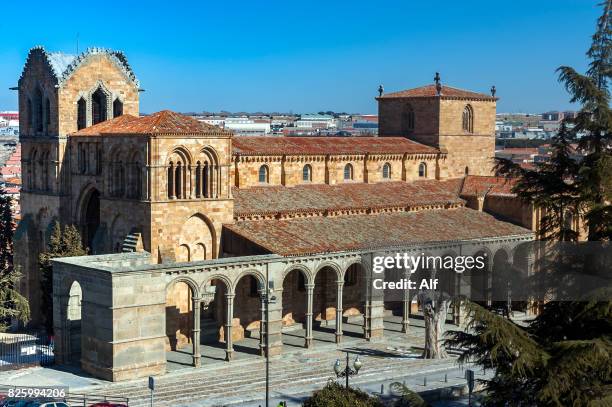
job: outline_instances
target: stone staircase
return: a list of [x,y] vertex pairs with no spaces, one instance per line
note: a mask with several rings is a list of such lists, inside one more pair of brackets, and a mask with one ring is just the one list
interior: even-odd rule
[[[265,363],[263,358],[226,363],[205,365],[198,369],[188,369],[161,377],[156,379],[155,406],[178,406],[197,402],[197,406],[220,406],[239,405],[261,398],[265,389]],[[324,353],[293,355],[289,357],[276,357],[271,359],[271,391],[281,391],[285,394],[297,393],[307,388],[322,388],[333,375],[332,365],[336,357],[343,358],[341,351],[329,350]],[[359,375],[350,380],[355,384],[364,383],[386,379],[390,380],[404,375],[440,372],[453,368],[454,359],[427,361],[400,354],[393,354],[389,351],[381,350],[374,352],[370,350],[360,354],[364,367]],[[131,407],[150,406],[150,392],[147,388],[146,380],[139,379],[131,382],[111,384],[100,388],[89,388],[88,392],[129,397]]]
[[122,246],[122,252],[125,253],[134,252],[139,251],[139,247],[142,247],[141,233],[133,231],[128,234],[124,240]]

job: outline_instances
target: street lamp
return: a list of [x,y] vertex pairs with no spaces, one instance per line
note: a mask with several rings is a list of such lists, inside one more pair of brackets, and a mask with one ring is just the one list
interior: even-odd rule
[[270,282],[269,285],[270,286],[268,291],[263,293],[262,294],[263,303],[265,307],[265,344],[266,366],[266,407],[269,407],[269,342],[269,304],[276,304],[276,297],[272,294],[274,293],[273,286],[273,282]]
[[349,377],[352,376],[357,375],[362,366],[362,363],[358,355],[355,359],[353,363],[353,368],[352,370],[349,364],[349,352],[346,352],[346,365],[344,370],[341,365],[340,359],[337,359],[334,365],[334,371],[338,379],[339,378],[346,377],[346,387],[348,390],[349,384]]

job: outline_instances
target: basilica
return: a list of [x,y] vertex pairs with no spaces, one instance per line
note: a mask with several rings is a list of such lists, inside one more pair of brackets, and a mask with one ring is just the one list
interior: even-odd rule
[[[337,343],[342,343],[344,322],[358,320],[368,341],[384,335],[382,321],[387,311],[403,314],[403,331],[409,331],[408,316],[419,309],[409,296],[390,299],[370,288],[372,255],[404,251],[463,254],[486,253],[490,273],[473,278],[486,295],[492,284],[494,263],[511,264],[521,260],[514,249],[521,243],[532,240],[537,226],[536,212],[516,198],[509,181],[493,176],[496,94],[477,93],[445,85],[439,80],[418,88],[378,95],[379,137],[244,137],[166,109],[143,117],[139,113],[140,84],[124,53],[95,47],[75,56],[37,47],[31,49],[18,84],[23,175],[22,216],[16,235],[16,260],[24,274],[21,289],[29,299],[33,312],[40,308],[40,274],[36,255],[45,249],[53,222],[78,225],[88,256],[55,260],[53,277],[54,319],[57,361],[77,363],[93,375],[110,380],[125,380],[166,371],[166,351],[190,346],[194,366],[201,366],[200,345],[209,341],[222,343],[228,360],[233,360],[234,344],[248,337],[263,337],[264,298],[273,295],[278,301],[267,305],[270,344],[267,350],[261,341],[261,353],[282,353],[284,331],[298,325],[303,331],[303,347],[313,347],[313,328],[330,325]],[[447,288],[455,294],[470,294],[459,282]],[[460,324],[461,314],[457,308],[452,317]],[[34,312],[32,324],[39,324],[41,316]]]

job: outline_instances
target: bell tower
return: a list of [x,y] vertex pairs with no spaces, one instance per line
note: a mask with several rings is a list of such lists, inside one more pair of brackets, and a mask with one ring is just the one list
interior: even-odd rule
[[391,136],[401,136],[439,149],[446,154],[445,177],[454,178],[470,175],[492,175],[495,138],[495,122],[496,106],[495,87],[491,88],[491,95],[474,92],[443,85],[439,73],[436,73],[433,84],[411,89],[386,94],[382,93],[377,97],[379,118],[379,133],[380,137]]

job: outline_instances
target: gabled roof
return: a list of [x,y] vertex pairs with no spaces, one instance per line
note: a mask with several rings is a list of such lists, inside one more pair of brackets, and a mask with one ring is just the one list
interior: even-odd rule
[[166,134],[197,135],[232,136],[231,132],[222,129],[216,126],[204,123],[192,118],[178,113],[167,110],[164,110],[147,116],[137,117],[126,114],[97,124],[80,130],[72,134],[72,136],[90,136],[113,135],[153,135]]
[[533,233],[528,229],[498,220],[490,214],[462,207],[452,209],[429,210],[414,212],[394,212],[373,214],[326,217],[314,217],[274,220],[239,221],[233,224],[222,225],[226,230],[261,247],[266,251],[284,256],[289,256],[406,246],[407,245],[511,236],[532,237]]
[[357,183],[330,185],[326,184],[299,185],[294,187],[278,186],[271,186],[253,187],[244,189],[233,188],[235,217],[272,216],[278,216],[294,214],[317,214],[350,210],[366,210],[397,209],[406,210],[427,206],[462,206],[465,202],[458,197],[461,179],[443,181],[429,180],[406,182]]
[[465,197],[476,196],[484,197],[485,195],[496,196],[517,196],[512,191],[512,189],[516,183],[516,179],[494,176],[481,176],[468,175],[465,178],[460,195]]
[[282,137],[266,136],[244,137],[233,138],[233,155],[317,155],[340,154],[393,154],[416,153],[426,153],[437,154],[439,150],[402,137]]
[[120,51],[116,51],[108,49],[93,47],[95,48],[89,48],[83,52],[77,55],[60,52],[48,52],[42,46],[38,46],[31,49],[29,53],[24,68],[24,72],[31,58],[35,55],[39,55],[48,63],[51,72],[56,79],[59,85],[63,84],[79,66],[91,56],[101,54],[107,55],[124,73],[135,85],[136,87],[140,86],[139,82],[130,66],[124,53]]
[[384,94],[376,99],[408,98],[423,98],[440,97],[448,99],[463,99],[474,100],[495,101],[498,99],[490,95],[470,91],[443,85],[439,96],[435,85],[433,84],[406,90]]

